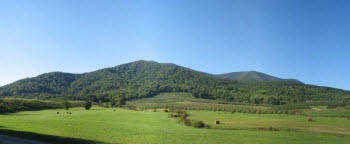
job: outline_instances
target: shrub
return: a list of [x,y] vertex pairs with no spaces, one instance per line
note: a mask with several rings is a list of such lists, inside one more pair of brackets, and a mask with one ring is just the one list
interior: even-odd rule
[[173,112],[169,113],[169,117],[168,115],[169,118],[173,118],[174,116]]
[[307,122],[311,122],[312,120],[312,118],[310,116],[308,119],[307,117]]
[[70,102],[69,104],[68,100],[63,100],[61,103],[64,109],[68,110],[70,107]]
[[157,112],[157,109],[153,109],[153,112]]
[[186,118],[184,120],[183,118],[184,125],[189,126],[191,126],[191,122],[190,119]]
[[86,101],[83,103],[83,107],[87,110],[89,110],[90,109],[92,105],[90,101]]
[[166,109],[164,109],[164,112],[170,112]]
[[270,126],[267,130],[272,131],[278,131],[280,129],[274,128]]
[[196,128],[201,128],[205,127],[205,125],[203,121],[194,121],[191,125]]

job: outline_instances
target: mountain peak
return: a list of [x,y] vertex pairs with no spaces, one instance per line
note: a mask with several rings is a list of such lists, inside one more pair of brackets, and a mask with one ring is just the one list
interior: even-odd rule
[[225,79],[237,80],[242,81],[246,81],[244,82],[250,81],[248,82],[255,81],[289,81],[301,83],[301,82],[295,79],[284,79],[276,77],[260,72],[252,70],[250,71],[234,72],[221,74],[217,75],[219,77]]

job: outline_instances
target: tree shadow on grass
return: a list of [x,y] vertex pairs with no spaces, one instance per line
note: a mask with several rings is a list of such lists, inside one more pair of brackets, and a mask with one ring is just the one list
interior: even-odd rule
[[103,143],[101,142],[90,140],[86,140],[82,139],[65,137],[49,135],[35,133],[33,132],[28,132],[5,129],[2,129],[5,127],[1,126],[0,127],[0,134],[17,137],[26,139],[35,140],[43,142],[45,142],[53,144],[94,144]]

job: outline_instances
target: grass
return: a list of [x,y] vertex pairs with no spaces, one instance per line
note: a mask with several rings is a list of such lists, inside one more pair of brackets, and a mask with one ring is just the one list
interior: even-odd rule
[[339,107],[332,109],[326,109],[326,106],[316,106],[312,107],[310,108],[312,109],[304,110],[304,113],[310,116],[316,116],[333,117],[345,117],[350,116],[350,108],[349,106],[345,107]]
[[263,110],[271,108],[269,107],[258,105],[235,105],[234,103],[230,102],[226,102],[219,100],[212,100],[208,99],[196,98],[190,93],[180,92],[173,92],[171,93],[162,93],[157,95],[153,97],[147,98],[138,99],[130,101],[127,102],[127,105],[132,105],[140,108],[141,107],[153,108],[166,107],[170,105],[175,105],[190,108],[190,107],[195,108],[202,108],[217,109],[221,108],[222,109],[244,109],[249,108],[254,109],[258,109]]
[[[261,114],[259,119],[259,114],[234,113],[235,114],[221,112],[203,111],[187,111],[190,115],[189,119],[196,120],[202,120],[213,128],[220,129],[229,129],[234,130],[241,129],[265,129],[271,127],[275,128],[282,131],[299,131],[320,132],[325,133],[346,134],[350,134],[350,121],[340,117],[313,117],[313,122],[307,122],[308,117],[301,115],[296,115],[274,114]],[[220,120],[221,124],[217,125],[213,124],[215,120]]]
[[195,98],[191,93],[179,92],[175,92],[171,93],[161,93],[153,97],[148,98],[138,99],[126,102],[129,104],[133,104],[148,103],[166,103],[171,104],[185,102],[189,102],[208,103],[216,103],[221,102],[223,101],[215,100],[205,99],[199,98]]
[[[81,108],[74,108],[69,110],[72,114],[66,114],[66,110],[55,110],[27,111],[4,115],[0,115],[0,133],[4,133],[7,131],[16,131],[19,133],[6,133],[17,136],[23,136],[23,133],[32,133],[34,136],[30,138],[43,140],[35,135],[44,135],[53,137],[53,139],[66,138],[73,140],[84,140],[85,142],[102,143],[125,143],[136,144],[141,143],[145,144],[150,143],[192,143],[196,144],[213,143],[245,143],[249,144],[262,143],[267,143],[271,144],[278,143],[331,143],[344,144],[350,141],[349,135],[345,134],[323,133],[299,131],[267,131],[251,130],[243,128],[242,130],[201,129],[186,126],[177,124],[175,119],[168,118],[168,113],[162,112],[153,112],[135,111],[120,109],[116,109],[116,113],[111,109],[95,107],[88,111]],[[202,120],[206,123],[213,123],[215,119],[219,119],[223,124],[217,125],[221,127],[234,128],[234,126],[244,125],[248,127],[257,120],[257,114],[219,114],[214,112],[204,111],[189,111],[191,119],[198,119]],[[270,126],[273,124],[286,127],[292,123],[300,120],[302,125],[305,121],[306,125],[315,125],[315,126],[331,124],[330,126],[340,126],[343,124],[345,128],[350,126],[344,123],[339,124],[342,120],[332,119],[316,119],[316,121],[311,123],[306,123],[306,117],[288,115],[263,115],[259,123],[262,125],[253,125],[250,127],[261,126]],[[60,143],[65,143],[49,140],[46,141]],[[335,120],[327,123],[327,120]],[[230,121],[234,122],[231,124],[227,123]],[[60,111],[60,115],[55,113]],[[239,120],[243,123],[238,124]],[[287,119],[287,122],[282,122]]]

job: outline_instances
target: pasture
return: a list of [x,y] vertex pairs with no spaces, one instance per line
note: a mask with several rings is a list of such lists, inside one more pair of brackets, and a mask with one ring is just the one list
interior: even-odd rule
[[[260,119],[258,119],[258,114],[230,113],[207,111],[188,111],[190,119],[194,119],[203,120],[205,124],[210,124],[211,129],[187,127],[181,124],[177,123],[177,119],[168,118],[168,114],[159,110],[158,112],[144,111],[135,111],[123,109],[103,108],[95,106],[90,110],[86,110],[82,108],[73,108],[68,111],[73,113],[68,115],[66,110],[48,110],[19,112],[5,115],[0,115],[0,133],[55,143],[128,143],[132,144],[139,143],[196,143],[200,144],[207,143],[218,143],[222,144],[229,143],[267,143],[271,144],[276,143],[331,143],[344,144],[349,142],[350,121],[347,121],[343,118],[317,118],[312,122],[308,123],[305,116],[295,115],[273,114],[262,114]],[[267,128],[271,126],[279,129],[278,131],[258,130],[259,127]],[[214,125],[214,120],[220,120],[222,124]]]

